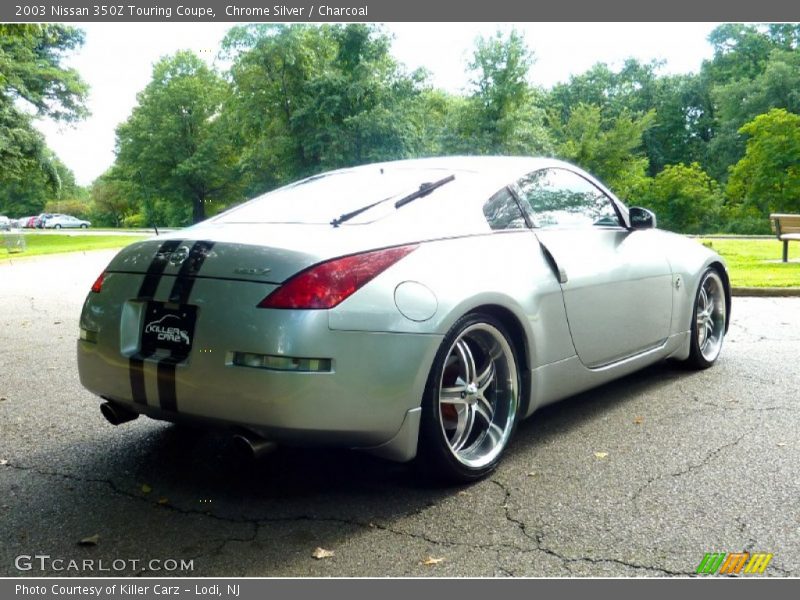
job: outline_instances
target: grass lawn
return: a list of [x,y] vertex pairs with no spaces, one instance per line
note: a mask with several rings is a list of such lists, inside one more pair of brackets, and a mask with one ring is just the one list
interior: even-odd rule
[[146,239],[147,235],[80,235],[58,234],[32,234],[24,234],[26,247],[25,251],[10,253],[5,246],[6,237],[0,234],[0,261],[14,258],[68,252],[120,248],[133,242]]
[[782,263],[782,243],[776,239],[706,239],[701,240],[703,244],[712,248],[727,260],[731,282],[734,287],[800,287],[800,251],[800,242],[789,242],[789,260],[796,262]]

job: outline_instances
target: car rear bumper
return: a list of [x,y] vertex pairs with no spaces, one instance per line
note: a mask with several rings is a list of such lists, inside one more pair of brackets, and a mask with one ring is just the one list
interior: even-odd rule
[[[80,328],[92,331],[96,341],[77,341],[77,351],[80,379],[85,388],[136,412],[165,420],[200,419],[222,425],[246,427],[271,440],[301,444],[331,444],[350,447],[376,447],[391,441],[408,421],[408,412],[420,406],[430,365],[442,339],[438,335],[331,330],[327,312],[260,309],[254,307],[266,293],[264,284],[198,279],[191,303],[198,306],[198,319],[191,353],[186,361],[165,370],[163,356],[141,359],[140,387],[132,383],[132,373],[137,369],[138,333],[142,325],[141,303],[134,300],[139,278],[112,273],[106,277],[102,294],[90,294],[84,307]],[[322,372],[285,371],[236,365],[233,358],[237,351],[283,357],[330,359],[330,370]],[[165,388],[173,385],[174,401],[165,402]],[[216,296],[235,299],[235,303],[207,302]]]

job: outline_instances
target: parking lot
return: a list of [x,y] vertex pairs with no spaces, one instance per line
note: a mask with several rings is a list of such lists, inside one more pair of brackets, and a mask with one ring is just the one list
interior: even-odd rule
[[[797,408],[800,384],[800,298],[734,298],[732,325],[718,366],[705,372],[690,372],[668,362],[540,411],[521,425],[501,467],[489,478],[471,486],[439,488],[420,482],[412,469],[351,451],[282,448],[259,464],[241,462],[224,434],[182,428],[141,418],[115,429],[100,416],[99,401],[79,385],[74,354],[82,298],[114,252],[101,251],[5,261],[0,271],[0,575],[120,575],[143,574],[213,576],[661,576],[693,574],[706,552],[768,552],[775,555],[763,576],[800,576],[800,419]],[[56,571],[51,559],[91,560],[92,570]],[[50,562],[25,563],[18,556],[49,555]],[[191,561],[191,570],[170,569],[171,561]],[[333,553],[321,560],[311,556],[318,547]],[[101,560],[111,571],[97,570]]]

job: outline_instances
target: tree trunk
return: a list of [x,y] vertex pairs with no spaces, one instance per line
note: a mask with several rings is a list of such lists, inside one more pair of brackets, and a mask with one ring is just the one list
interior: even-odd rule
[[195,224],[205,220],[205,199],[202,197],[198,197],[196,196],[193,200],[193,206],[192,223]]

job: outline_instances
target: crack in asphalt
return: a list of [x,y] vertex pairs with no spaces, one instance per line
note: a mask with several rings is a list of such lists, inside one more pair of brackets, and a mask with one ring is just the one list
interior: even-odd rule
[[495,478],[489,481],[499,487],[505,494],[503,506],[507,520],[517,526],[524,536],[533,541],[535,546],[533,550],[560,560],[565,569],[573,573],[570,565],[578,563],[602,564],[611,563],[637,570],[645,570],[672,576],[684,576],[693,575],[694,573],[674,571],[660,567],[639,564],[612,557],[567,556],[544,544],[544,532],[538,531],[532,534],[527,530],[528,526],[524,521],[513,516],[508,505],[511,495],[511,491],[507,485]]
[[[156,507],[183,515],[204,517],[231,524],[249,524],[255,527],[253,536],[249,538],[225,538],[218,546],[217,551],[221,551],[227,543],[234,541],[252,541],[256,539],[259,529],[268,523],[286,523],[306,521],[335,523],[357,527],[369,530],[380,530],[396,535],[423,541],[433,545],[450,546],[463,546],[482,549],[492,549],[503,548],[518,551],[526,551],[526,549],[512,544],[474,544],[465,542],[434,538],[427,535],[394,528],[379,522],[337,517],[327,517],[305,514],[281,517],[252,518],[223,516],[208,511],[177,506],[171,503],[160,504],[149,498],[119,487],[112,479],[82,477],[76,474],[45,470],[31,466],[7,463],[4,467],[26,472],[32,472],[45,477],[57,477],[69,480],[106,486],[112,493]],[[422,513],[426,509],[422,508],[400,515],[401,518],[413,517]],[[206,550],[201,556],[210,553]]]
[[[531,532],[527,523],[512,514],[509,504],[513,491],[504,483],[496,479],[488,480],[503,492],[501,508],[506,521],[514,526],[524,537],[533,543],[530,547],[507,543],[483,544],[436,538],[426,534],[398,529],[379,522],[337,517],[327,517],[305,514],[281,517],[261,518],[232,517],[215,514],[206,510],[191,509],[170,504],[160,504],[149,498],[122,488],[110,479],[84,477],[75,474],[41,469],[37,467],[6,463],[4,467],[24,472],[30,472],[46,477],[57,477],[69,480],[106,486],[112,493],[186,516],[196,516],[230,524],[252,526],[252,532],[246,536],[227,536],[217,540],[214,546],[189,558],[194,559],[221,554],[227,545],[235,542],[248,543],[255,542],[262,528],[267,524],[300,522],[333,523],[369,530],[377,530],[438,546],[462,547],[493,550],[504,549],[524,554],[536,552],[558,559],[567,571],[572,572],[571,564],[586,563],[597,565],[609,563],[636,570],[640,570],[672,576],[695,576],[694,572],[675,571],[657,566],[641,564],[613,557],[568,556],[546,545],[543,531]],[[703,460],[676,472],[650,479],[635,492],[631,499],[635,504],[639,496],[646,487],[667,476],[678,477],[705,466],[724,450],[741,442],[754,429],[750,429],[732,442],[721,446],[708,453]],[[400,515],[405,518],[421,515],[427,508],[422,508]],[[496,568],[511,577],[516,577],[516,572],[498,564]],[[772,569],[786,576],[791,576],[790,572],[776,565],[771,565]],[[752,537],[745,548],[755,548],[757,543]],[[148,576],[151,572],[145,570],[136,572],[136,576]],[[737,519],[741,531],[747,524]]]
[[690,464],[677,471],[648,478],[630,497],[631,502],[638,508],[638,501],[640,496],[644,491],[649,486],[668,477],[677,478],[702,468],[706,466],[718,456],[723,451],[737,445],[748,435],[758,428],[754,426],[743,433],[733,441],[717,447],[706,454],[698,463]]

